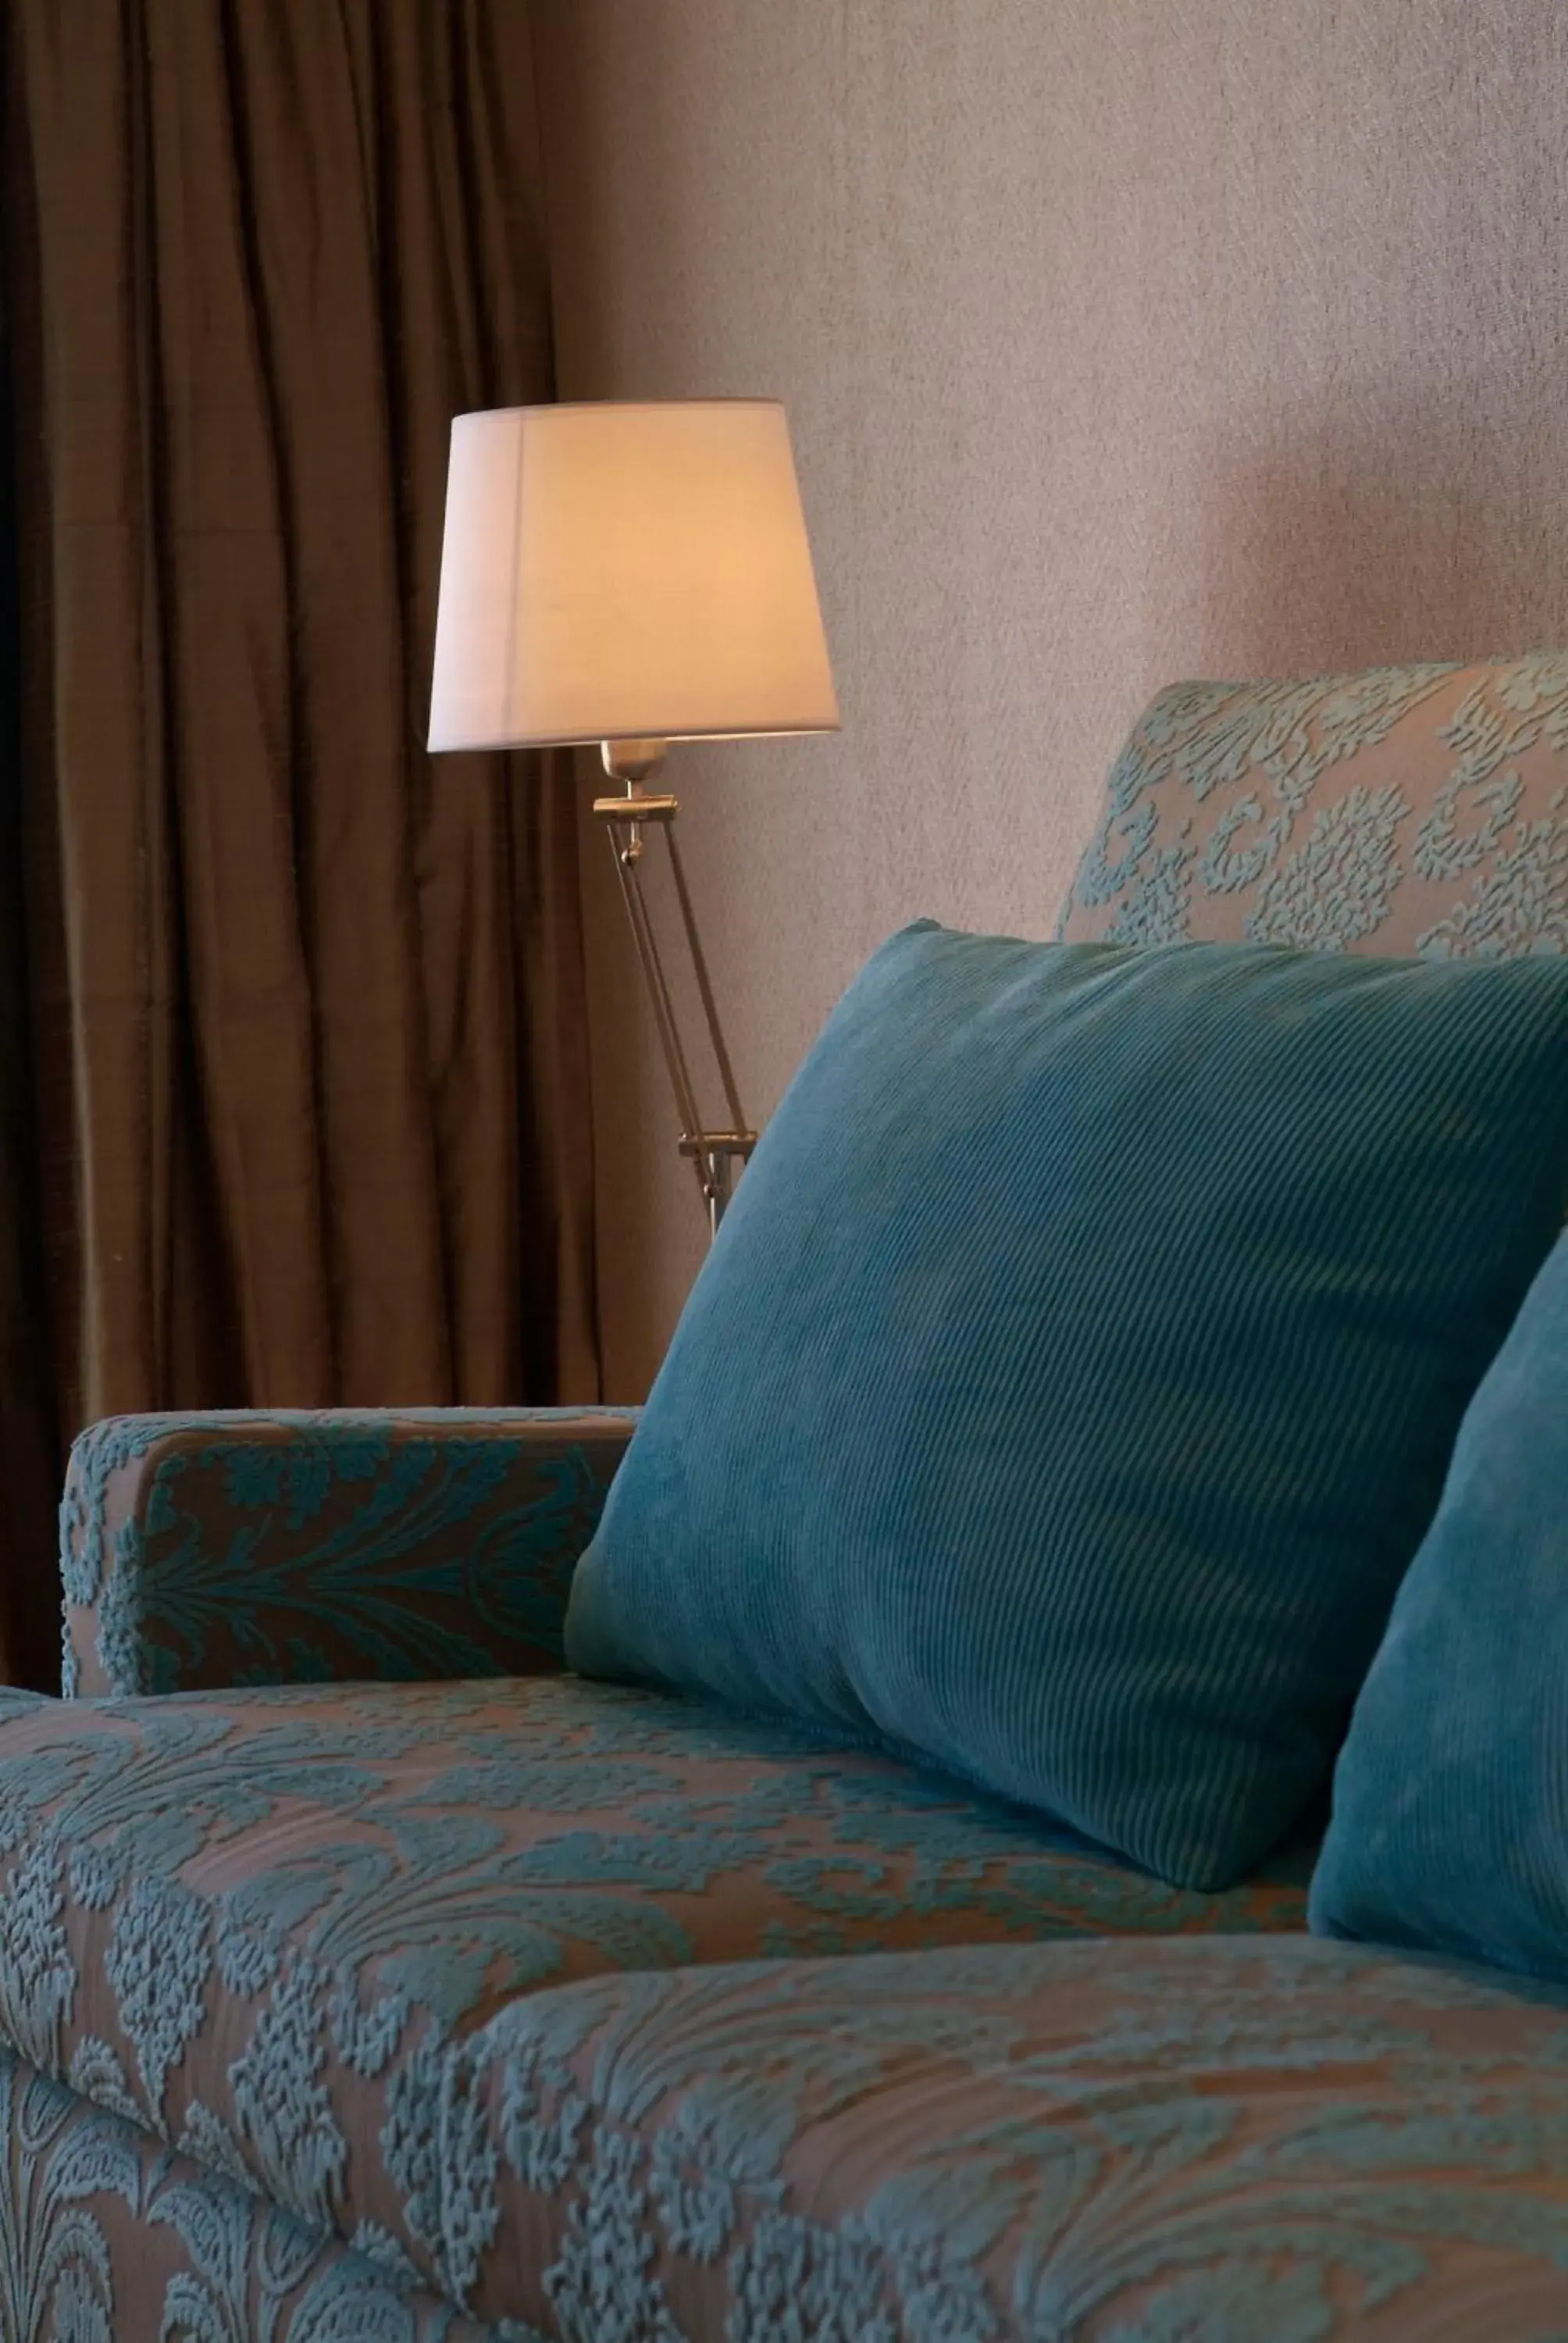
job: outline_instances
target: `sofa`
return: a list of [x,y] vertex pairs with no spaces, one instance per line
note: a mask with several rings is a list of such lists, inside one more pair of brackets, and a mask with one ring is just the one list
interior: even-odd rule
[[[1513,2343],[1568,2334],[1568,2004],[1556,1990],[1480,1967],[1312,1936],[1304,1921],[1319,1814],[1240,1885],[1211,1895],[1171,1887],[1032,1812],[846,1736],[564,1672],[561,1628],[573,1573],[638,1417],[631,1409],[181,1415],[107,1421],[76,1442],[61,1512],[65,1697],[0,1693],[0,2343],[671,2343],[1311,2342],[1346,2336]],[[1185,685],[1156,700],[1118,759],[1060,931],[1134,942],[1231,937],[1400,954],[1555,952],[1568,935],[1568,658],[1426,667],[1293,684]]]

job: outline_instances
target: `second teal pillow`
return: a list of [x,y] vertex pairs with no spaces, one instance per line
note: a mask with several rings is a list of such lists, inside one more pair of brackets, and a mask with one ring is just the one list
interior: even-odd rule
[[894,937],[844,996],[769,1128],[694,1291],[573,1589],[566,1638],[574,1666],[856,1729],[1041,1808],[1185,1886],[1220,1889],[1251,1870],[1321,1788],[1400,1579],[1432,1514],[1458,1422],[1553,1238],[1568,1189],[1568,960],[1478,966],[1343,959],[1246,947],[1050,947],[920,927]]
[[1318,1932],[1446,1954],[1568,1984],[1568,1237],[1560,1239],[1464,1417],[1437,1515],[1400,1590],[1385,1635],[1362,1688],[1335,1773],[1332,1818],[1312,1887],[1311,1919]]

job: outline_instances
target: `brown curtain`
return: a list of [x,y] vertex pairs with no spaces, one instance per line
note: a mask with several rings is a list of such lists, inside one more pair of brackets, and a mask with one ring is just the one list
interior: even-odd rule
[[[187,1406],[480,1403],[594,1396],[588,1118],[573,809],[560,761],[427,759],[424,747],[448,423],[453,411],[550,396],[548,306],[527,0],[0,0],[5,33],[5,232],[19,550],[21,691],[18,819],[32,1087],[20,1132],[36,1206],[18,1202],[19,1261],[43,1266],[26,1357],[0,1353],[0,1374],[45,1376],[57,1434],[103,1413]],[[55,1611],[52,1535],[0,1547],[0,1674],[37,1668],[37,1619]]]

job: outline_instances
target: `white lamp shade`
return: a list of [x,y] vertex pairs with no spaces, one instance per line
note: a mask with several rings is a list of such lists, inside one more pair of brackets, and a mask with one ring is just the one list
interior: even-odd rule
[[432,751],[628,739],[691,739],[838,729],[839,714],[783,407],[776,401],[712,401],[528,407],[460,415],[452,428],[429,738]]

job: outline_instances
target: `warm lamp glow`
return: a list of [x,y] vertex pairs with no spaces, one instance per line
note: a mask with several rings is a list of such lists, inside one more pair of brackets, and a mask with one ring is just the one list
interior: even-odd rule
[[[460,415],[452,428],[429,737],[431,751],[599,742],[604,768],[619,792],[594,799],[594,818],[605,825],[680,1118],[680,1151],[692,1165],[714,1234],[757,1134],[744,1116],[674,832],[678,799],[646,785],[662,774],[670,740],[837,730],[839,717],[783,407],[772,400],[544,406]],[[720,1126],[705,1118],[640,879],[646,835],[653,830],[665,840],[682,927],[729,1120]]]
[[838,711],[784,411],[779,402],[737,400],[522,407],[460,415],[453,423],[428,746],[438,750],[637,739],[653,740],[838,729]]

